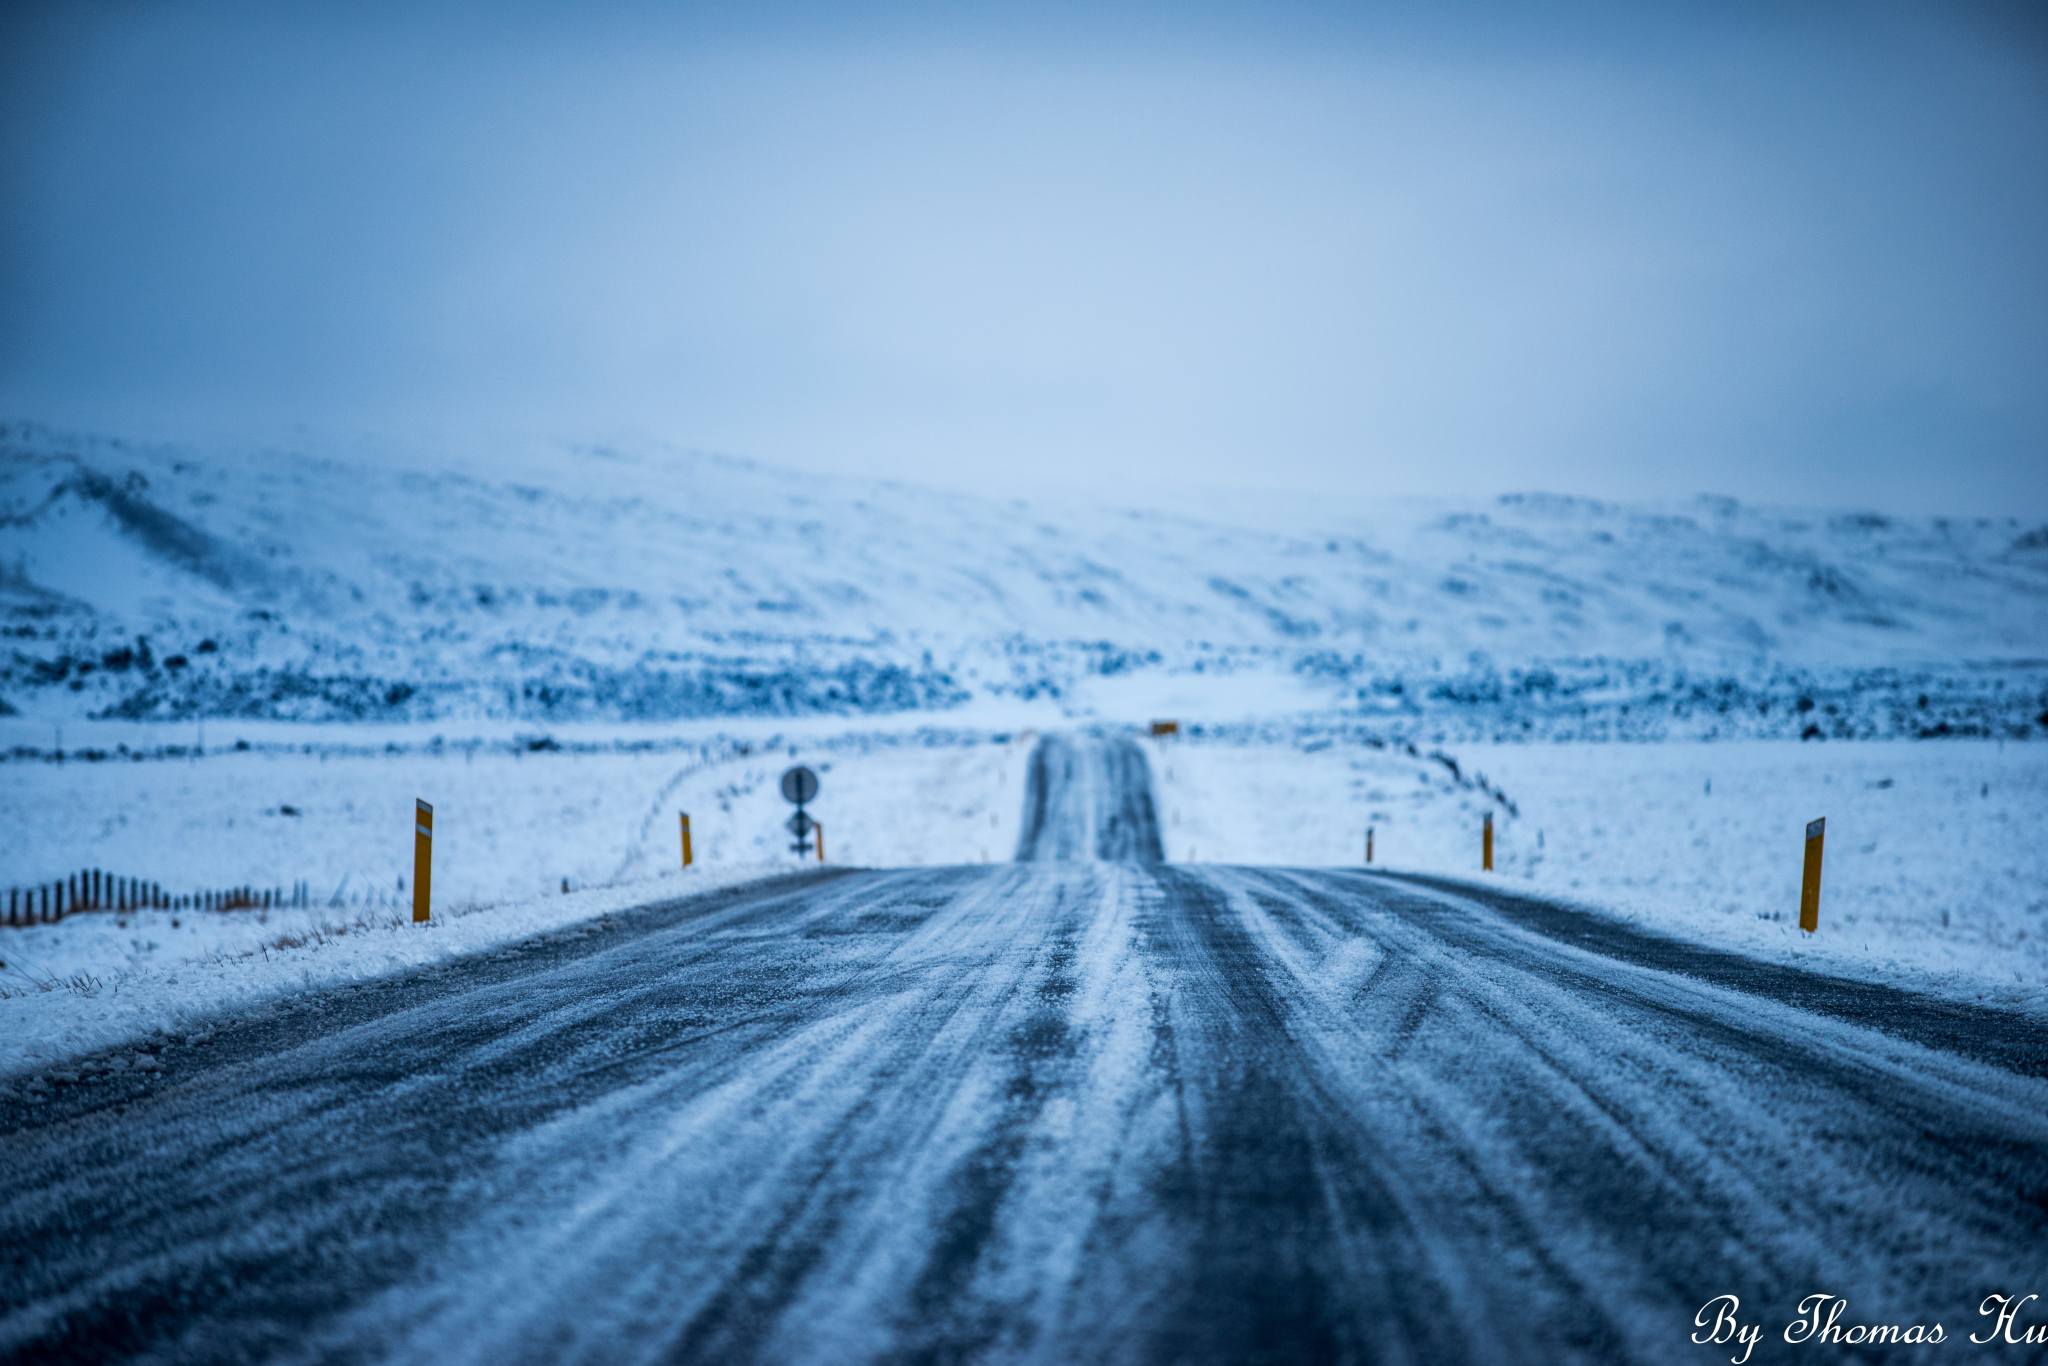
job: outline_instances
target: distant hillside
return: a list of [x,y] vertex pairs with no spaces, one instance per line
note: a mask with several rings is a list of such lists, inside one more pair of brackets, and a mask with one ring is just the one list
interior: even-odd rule
[[1079,711],[1102,678],[1270,674],[1315,704],[1390,726],[1424,724],[1527,734],[1791,733],[2020,734],[2048,726],[2048,530],[2005,521],[1755,509],[1717,498],[1650,508],[1532,494],[1464,503],[1384,503],[1352,516],[1305,505],[1295,534],[1277,535],[1158,514],[979,499],[884,483],[825,478],[673,449],[527,446],[470,454],[377,448],[191,449],[67,435],[17,424],[0,428],[0,608],[7,633],[0,703],[39,714],[163,718],[197,715],[394,719],[473,716],[664,718],[701,715],[942,709],[980,695],[1054,698]]

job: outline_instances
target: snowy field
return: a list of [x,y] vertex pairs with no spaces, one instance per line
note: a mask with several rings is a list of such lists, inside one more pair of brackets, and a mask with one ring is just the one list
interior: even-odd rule
[[680,864],[679,813],[690,813],[695,857],[705,864],[793,859],[781,824],[790,813],[774,782],[793,762],[811,765],[823,782],[811,813],[827,827],[827,855],[835,862],[884,866],[1006,858],[1015,842],[1029,732],[965,732],[917,726],[831,733],[811,726],[480,738],[385,731],[366,739],[341,727],[240,726],[248,751],[221,744],[200,760],[8,764],[0,884],[44,881],[88,865],[160,882],[170,889],[310,881],[322,905],[409,905],[414,800],[428,800],[436,814],[434,888],[437,904],[478,905],[647,876]]
[[[1820,971],[2035,1011],[2048,1011],[2048,755],[2037,746],[1982,743],[1465,744],[1445,753],[1457,765],[1391,748],[1281,743],[1211,744],[1188,738],[1151,747],[1169,859],[1313,866],[1361,863],[1366,828],[1374,828],[1376,863],[1391,869],[1480,879],[1481,819],[1495,815],[1496,881],[1627,918],[1662,933]],[[1820,933],[1806,937],[1796,928],[1805,823],[1828,818]]]
[[[787,731],[654,742],[640,734],[615,753],[572,737],[537,751],[502,741],[433,745],[430,736],[381,737],[397,754],[351,740],[304,753],[306,727],[241,728],[256,737],[246,752],[228,747],[201,760],[7,765],[0,882],[35,883],[88,864],[176,889],[311,882],[313,908],[199,913],[90,911],[47,925],[0,929],[0,1012],[7,1039],[0,1070],[15,1071],[155,1028],[183,1028],[256,999],[413,968],[453,954],[480,951],[618,908],[816,866],[791,851],[777,778],[792,761],[812,764],[823,780],[816,813],[831,862],[886,866],[1007,860],[1017,837],[1029,733],[998,740],[916,730],[794,738]],[[424,934],[410,922],[411,815],[415,795],[436,806],[435,920]],[[678,814],[691,814],[695,867],[681,871]]]

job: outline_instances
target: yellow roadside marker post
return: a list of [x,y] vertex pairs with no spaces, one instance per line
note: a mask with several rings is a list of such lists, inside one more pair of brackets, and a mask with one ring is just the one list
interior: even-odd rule
[[1493,819],[1491,813],[1487,813],[1484,818],[1482,836],[1482,852],[1483,870],[1492,871],[1494,866],[1493,853]]
[[1817,930],[1825,819],[1820,817],[1806,826],[1806,836],[1799,925],[1803,932],[1813,933]]
[[823,828],[822,823],[813,821],[813,827],[817,842],[817,861],[821,863],[826,862]]
[[1369,826],[1366,833],[1365,846],[1365,860],[1368,865],[1373,862],[1374,848],[1374,828]]
[[690,817],[687,813],[680,813],[681,862],[683,868],[687,869],[693,863],[693,856]]
[[413,907],[413,919],[415,923],[428,921],[430,912],[430,885],[431,877],[433,809],[429,803],[416,798],[415,867]]

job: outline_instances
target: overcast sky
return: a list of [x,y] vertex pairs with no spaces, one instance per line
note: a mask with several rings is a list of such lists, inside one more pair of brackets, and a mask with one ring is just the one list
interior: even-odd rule
[[1636,499],[1718,491],[1751,500],[2048,516],[2048,41],[2038,5],[1773,4],[1481,6],[999,7],[279,6],[109,3],[9,6],[0,35],[0,414],[105,432],[196,438],[280,433],[646,435],[776,462],[1008,493],[1051,485],[1120,495],[1158,483],[1401,494],[1549,490]]

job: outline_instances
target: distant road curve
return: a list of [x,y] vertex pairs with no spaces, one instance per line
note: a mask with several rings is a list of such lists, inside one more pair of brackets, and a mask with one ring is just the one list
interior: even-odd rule
[[[1155,857],[818,874],[645,908],[437,971],[309,996],[163,1054],[164,1071],[68,1085],[42,1105],[0,1099],[0,1356],[17,1361],[574,1363],[1718,1362],[1736,1354],[1693,1344],[1693,1316],[1712,1295],[1736,1294],[1765,1339],[1750,1361],[1886,1360],[1885,1350],[1787,1347],[1778,1336],[1804,1295],[1846,1296],[1849,1323],[1945,1324],[1940,1360],[2027,1360],[1968,1344],[1985,1294],[2048,1294],[2048,1090],[2025,1024],[1982,1011],[1945,1037],[1901,1007],[1857,1017],[1852,984],[1804,1009],[1783,976],[1763,992],[1544,902],[1350,871],[1165,865]],[[1115,792],[1119,763],[1053,748],[1041,829],[1072,829],[1069,775]]]

